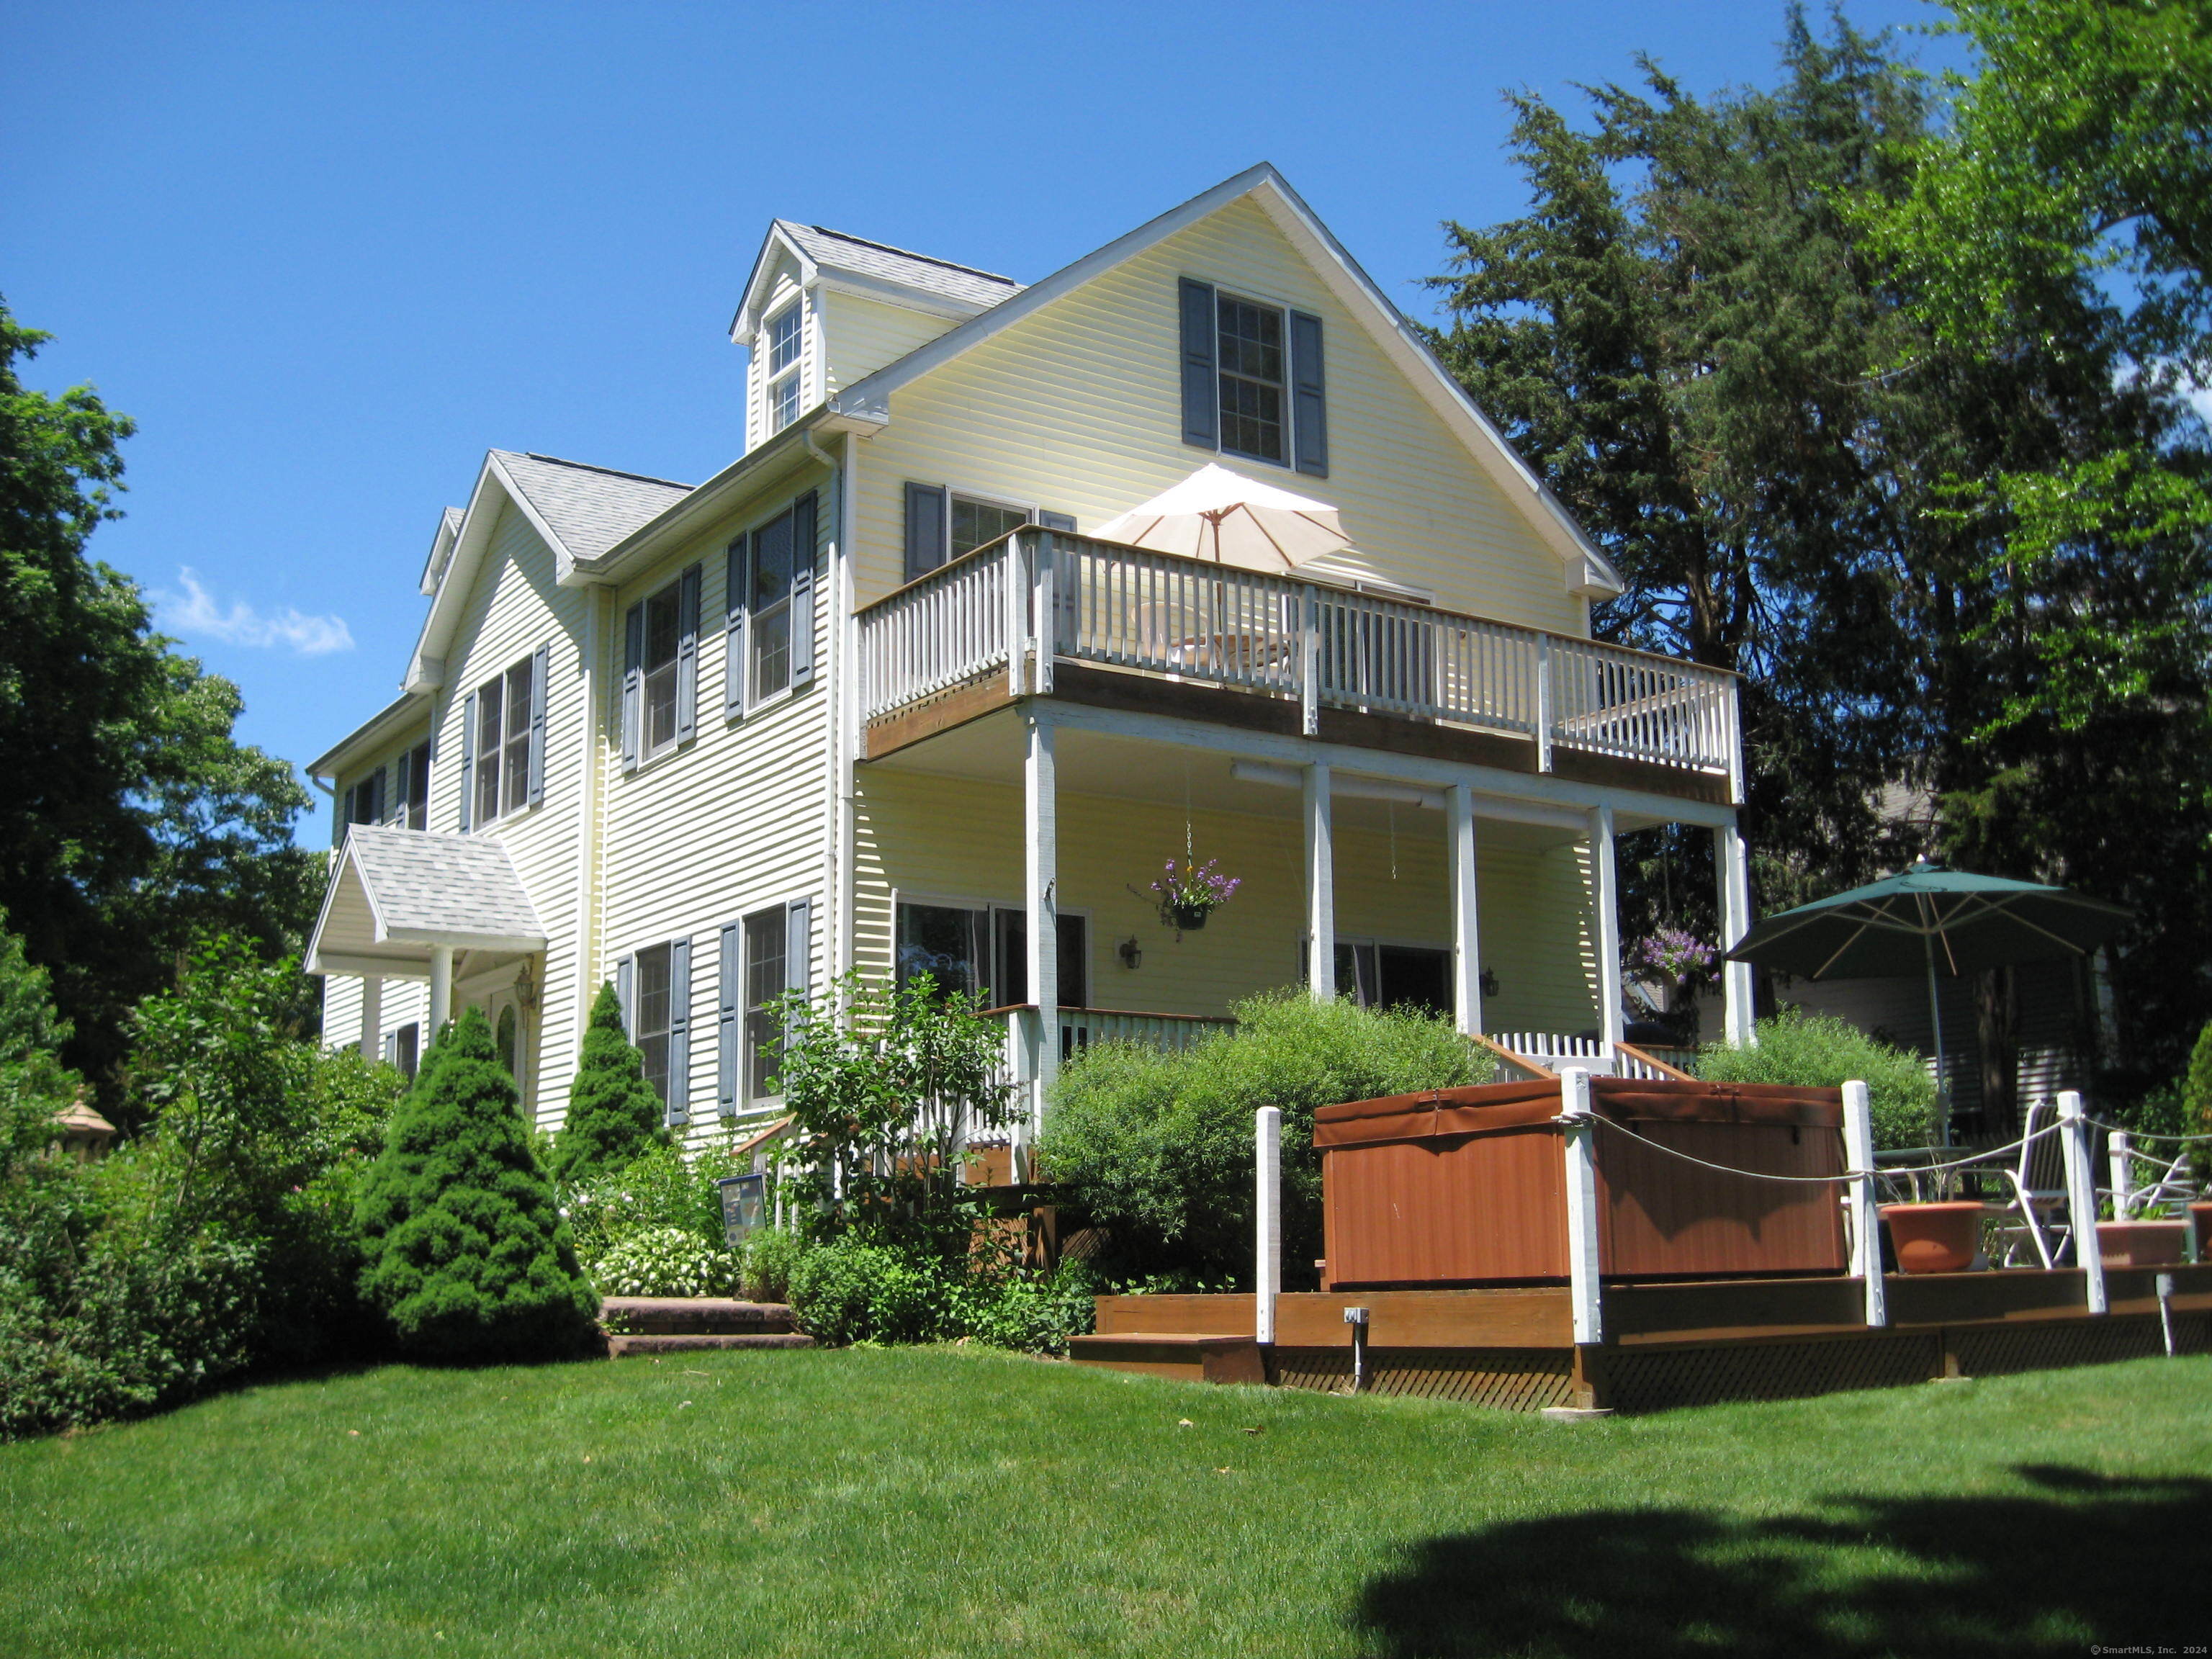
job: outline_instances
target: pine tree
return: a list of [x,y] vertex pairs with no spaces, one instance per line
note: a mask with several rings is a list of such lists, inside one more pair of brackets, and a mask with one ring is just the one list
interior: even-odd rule
[[497,1057],[490,1030],[480,1011],[470,1010],[439,1036],[410,1091],[392,1115],[385,1151],[364,1182],[358,1213],[368,1260],[362,1293],[392,1320],[402,1347],[422,1357],[447,1359],[515,1359],[578,1352],[592,1327],[598,1298],[582,1273],[548,1179],[530,1147],[514,1085]]
[[643,1076],[641,1055],[626,1036],[620,1002],[611,984],[603,984],[593,1006],[571,1088],[566,1121],[554,1140],[550,1161],[554,1178],[570,1186],[620,1169],[666,1139],[660,1101]]

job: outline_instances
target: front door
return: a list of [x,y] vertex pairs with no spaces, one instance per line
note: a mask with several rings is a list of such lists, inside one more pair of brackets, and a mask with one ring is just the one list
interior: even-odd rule
[[501,1062],[508,1072],[526,1105],[528,1098],[526,1075],[527,1059],[524,1012],[512,988],[489,993],[485,1000],[485,1014],[493,1033],[495,1048]]

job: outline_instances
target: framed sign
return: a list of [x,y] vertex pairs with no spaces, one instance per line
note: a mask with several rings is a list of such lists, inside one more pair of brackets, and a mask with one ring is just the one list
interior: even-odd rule
[[732,1245],[738,1244],[766,1222],[766,1176],[761,1172],[723,1177],[718,1181],[726,1241]]

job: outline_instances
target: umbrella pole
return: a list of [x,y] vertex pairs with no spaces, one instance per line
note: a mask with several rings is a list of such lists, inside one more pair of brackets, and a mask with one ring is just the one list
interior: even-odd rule
[[1938,987],[1933,956],[1932,937],[1923,934],[1923,945],[1926,955],[1926,968],[1935,1053],[1936,1075],[1939,1096],[1942,1144],[1947,1147],[1952,1144],[1950,1102],[1945,1062]]

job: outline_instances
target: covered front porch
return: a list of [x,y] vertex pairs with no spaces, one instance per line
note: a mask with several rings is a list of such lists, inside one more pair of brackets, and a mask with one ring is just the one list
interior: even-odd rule
[[[1007,1023],[1009,1073],[1024,1099],[1024,1139],[1038,1132],[1045,1092],[1062,1061],[1088,1042],[1118,1039],[1179,1047],[1224,1023],[1239,1000],[1291,984],[1382,1006],[1415,1005],[1448,1017],[1469,1036],[1510,1035],[1516,1051],[1607,1070],[1624,1060],[1613,842],[1621,833],[1662,823],[1696,823],[1715,834],[1732,932],[1745,925],[1743,854],[1732,806],[1656,793],[1051,697],[1011,697],[857,768],[854,959],[864,969],[934,975],[975,993]],[[1169,860],[1213,860],[1239,890],[1197,930],[1175,928],[1150,887]],[[1751,1014],[1744,975],[1729,975],[1729,1024],[1741,1033]]]

